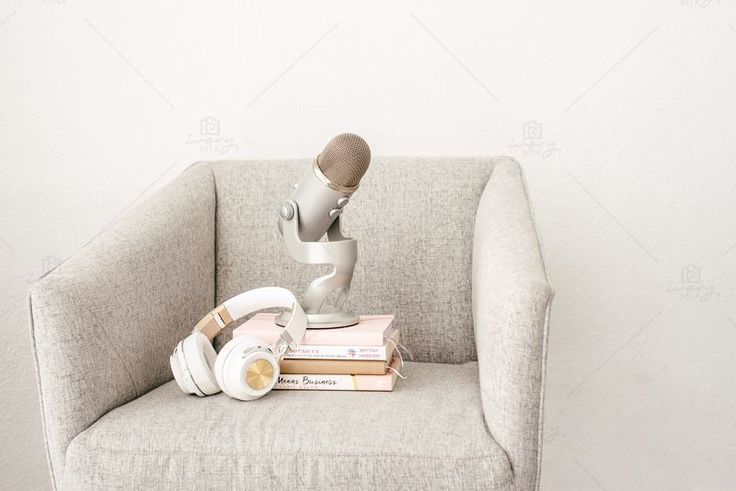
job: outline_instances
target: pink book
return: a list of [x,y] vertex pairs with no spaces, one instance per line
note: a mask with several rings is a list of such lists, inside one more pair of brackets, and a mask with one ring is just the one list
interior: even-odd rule
[[[308,329],[299,345],[344,346],[384,346],[388,338],[392,336],[394,315],[368,315],[361,316],[358,324],[349,327],[329,329]],[[283,328],[275,323],[276,314],[270,313],[259,313],[233,331],[233,336],[248,334],[258,337],[267,343],[272,343],[277,340]]]

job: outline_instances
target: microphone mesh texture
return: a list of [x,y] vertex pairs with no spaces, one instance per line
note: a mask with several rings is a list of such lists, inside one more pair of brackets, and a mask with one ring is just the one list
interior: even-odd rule
[[356,187],[369,166],[371,155],[369,146],[360,136],[349,133],[345,133],[332,138],[317,158],[317,164],[322,173],[334,184],[345,187]]

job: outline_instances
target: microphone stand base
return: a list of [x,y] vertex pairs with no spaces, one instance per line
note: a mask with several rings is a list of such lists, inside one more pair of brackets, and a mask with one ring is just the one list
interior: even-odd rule
[[[320,313],[306,313],[308,324],[307,329],[327,329],[347,327],[355,325],[359,323],[359,316],[351,311],[338,311],[340,312]],[[283,328],[287,324],[291,316],[291,311],[285,311],[276,318],[276,324]]]

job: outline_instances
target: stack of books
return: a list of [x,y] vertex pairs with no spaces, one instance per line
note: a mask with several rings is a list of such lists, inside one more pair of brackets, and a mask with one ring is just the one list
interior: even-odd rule
[[[309,329],[297,348],[289,352],[282,361],[280,367],[281,373],[274,389],[293,390],[337,390],[392,391],[402,362],[397,350],[400,340],[400,331],[393,326],[394,315],[361,316],[358,325],[343,328],[325,329]],[[259,338],[268,343],[274,343],[283,329],[275,323],[275,314],[260,313],[233,331],[233,337],[248,334]]]

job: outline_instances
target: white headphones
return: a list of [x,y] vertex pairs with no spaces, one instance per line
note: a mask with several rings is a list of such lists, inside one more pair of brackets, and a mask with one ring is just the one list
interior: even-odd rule
[[[246,401],[260,398],[274,387],[280,374],[279,363],[285,352],[296,347],[306,331],[307,317],[293,294],[287,289],[275,287],[266,287],[249,291],[233,297],[214,309],[198,322],[191,335],[179,342],[170,358],[170,365],[176,381],[182,392],[202,397],[223,391],[231,397]],[[290,308],[292,314],[279,339],[271,346],[253,336],[243,335],[230,340],[217,355],[211,342],[218,333],[229,324],[253,312],[272,307]]]

